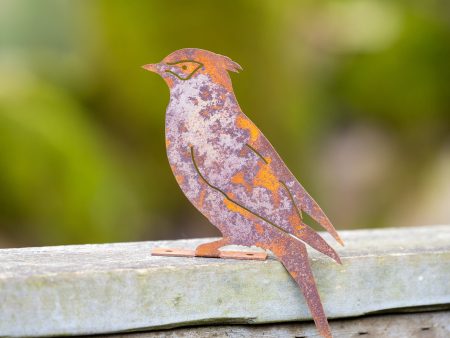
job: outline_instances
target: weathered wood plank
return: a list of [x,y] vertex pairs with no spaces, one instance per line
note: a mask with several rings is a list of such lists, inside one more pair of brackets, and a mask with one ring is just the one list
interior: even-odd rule
[[[107,333],[151,328],[174,327],[186,324],[211,323],[262,323],[310,319],[303,297],[280,263],[271,257],[264,262],[191,258],[153,257],[149,255],[151,247],[169,247],[192,248],[208,239],[197,240],[127,243],[0,250],[0,336],[22,336]],[[450,225],[415,228],[347,231],[340,232],[347,246],[337,249],[342,258],[343,266],[339,266],[327,258],[310,250],[312,264],[327,315],[336,318],[355,316],[382,310],[450,303]]]
[[[349,319],[331,320],[330,324],[334,338],[418,338],[450,338],[450,311],[441,311],[439,312],[430,312],[403,314],[380,315]],[[207,326],[182,328],[135,333],[116,334],[103,336],[103,338],[175,338],[179,337],[188,338],[215,337],[240,338],[248,337],[271,338],[287,337],[292,338],[319,338],[315,325],[311,322],[302,322],[300,323],[245,325]]]

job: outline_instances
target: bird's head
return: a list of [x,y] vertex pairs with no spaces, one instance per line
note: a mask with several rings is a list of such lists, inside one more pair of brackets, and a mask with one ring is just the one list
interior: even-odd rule
[[193,80],[202,74],[207,76],[215,83],[223,86],[228,90],[232,90],[230,78],[227,71],[238,72],[243,69],[240,65],[225,56],[201,49],[191,48],[184,48],[176,51],[170,54],[159,63],[143,65],[143,69],[159,74],[165,81],[171,90],[178,84]]

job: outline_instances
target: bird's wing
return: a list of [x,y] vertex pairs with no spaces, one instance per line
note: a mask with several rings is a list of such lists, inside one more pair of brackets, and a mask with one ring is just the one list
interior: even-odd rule
[[[266,223],[301,240],[317,250],[339,262],[339,258],[337,254],[318,233],[303,222],[300,210],[311,211],[311,207],[303,207],[294,196],[305,196],[300,194],[297,185],[298,183],[266,139],[259,130],[242,112],[236,119],[236,129],[231,132],[228,128],[221,136],[225,141],[230,134],[237,135],[236,142],[225,142],[214,155],[209,155],[208,151],[191,148],[192,154],[192,159],[200,177],[211,187],[223,194],[229,202],[233,202],[232,208],[249,212]],[[211,149],[219,142],[220,136],[210,143]]]
[[289,182],[289,187],[293,197],[300,210],[301,210],[307,214],[333,236],[338,243],[345,245],[336,230],[327,216],[318,204],[309,194],[292,173],[267,139],[261,134],[258,144],[254,144],[253,147],[270,158],[271,158],[274,168],[277,168],[277,176],[283,179],[287,182]]
[[343,246],[343,242],[329,219],[317,203],[308,193],[298,181],[286,165],[269,141],[249,118],[242,113],[238,118],[236,123],[237,127],[247,131],[248,135],[247,146],[252,149],[255,153],[266,161],[271,170],[271,174],[277,180],[284,183],[285,187],[292,196],[296,208],[298,208],[301,217],[300,209],[306,213],[327,231]]

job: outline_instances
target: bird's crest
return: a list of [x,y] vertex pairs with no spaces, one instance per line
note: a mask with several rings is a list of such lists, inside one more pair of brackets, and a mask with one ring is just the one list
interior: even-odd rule
[[172,63],[177,62],[181,60],[190,60],[203,63],[201,64],[213,65],[218,68],[237,73],[244,69],[236,62],[226,56],[205,50],[196,48],[184,48],[173,52],[164,59],[165,62]]
[[219,57],[223,59],[224,68],[229,71],[231,71],[237,73],[238,73],[244,69],[236,62],[232,60],[228,57],[222,55],[216,54]]

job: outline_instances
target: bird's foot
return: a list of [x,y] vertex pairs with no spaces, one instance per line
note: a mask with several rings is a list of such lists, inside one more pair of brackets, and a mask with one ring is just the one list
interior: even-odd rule
[[206,257],[213,257],[217,258],[220,257],[220,253],[219,248],[224,247],[222,246],[228,245],[228,240],[224,238],[221,239],[216,241],[202,244],[198,246],[197,247],[195,251],[195,256]]

